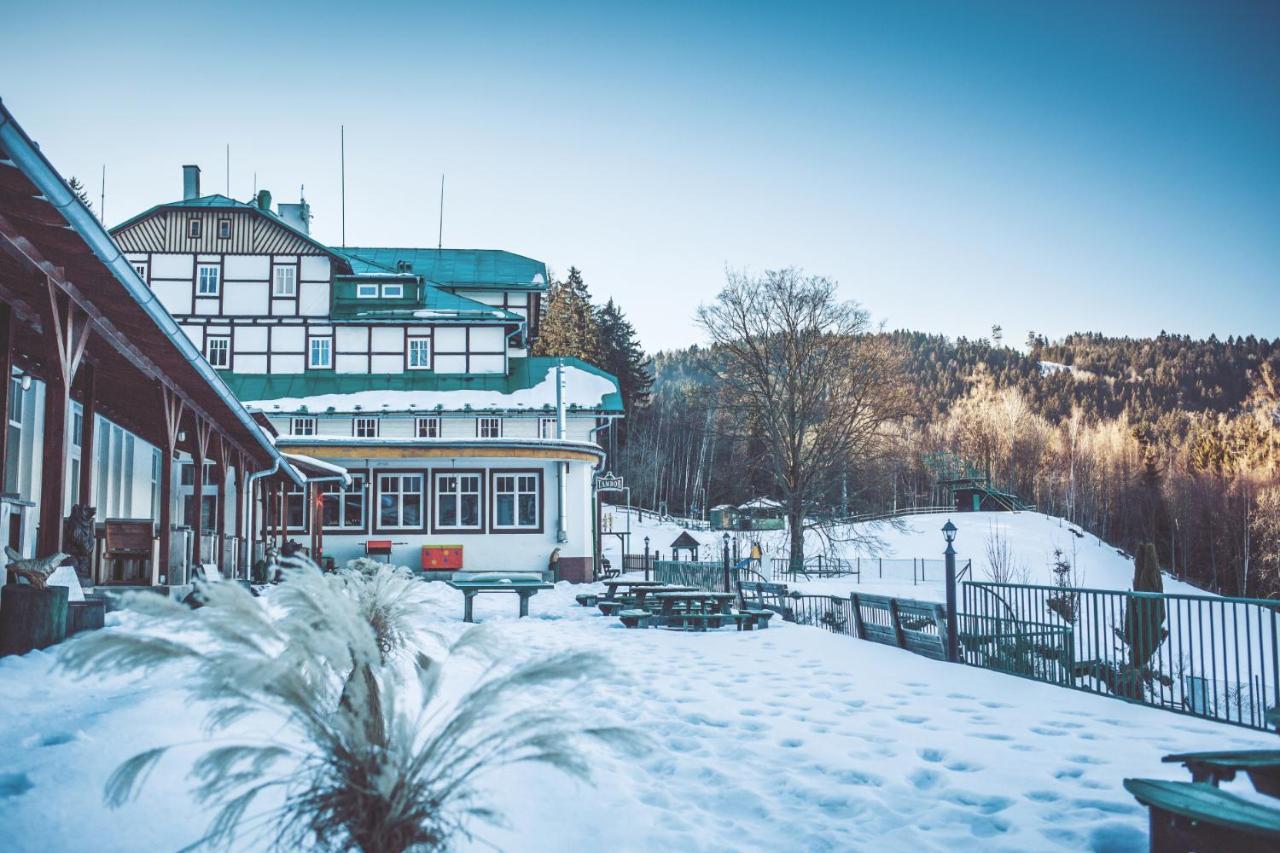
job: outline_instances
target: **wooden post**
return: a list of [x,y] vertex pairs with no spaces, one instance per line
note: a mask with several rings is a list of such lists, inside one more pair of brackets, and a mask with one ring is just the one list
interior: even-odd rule
[[855,635],[858,639],[865,640],[866,636],[865,626],[861,612],[860,605],[861,604],[859,595],[855,593],[851,595],[851,606],[855,630]]
[[899,648],[905,648],[905,637],[901,626],[898,612],[896,599],[889,598],[889,611],[891,623],[895,638],[896,644]]
[[67,422],[70,409],[70,391],[88,340],[90,322],[88,316],[55,286],[52,279],[45,279],[49,305],[47,317],[54,334],[50,343],[53,348],[52,359],[58,370],[47,375],[38,540],[37,554],[50,555],[62,550],[64,506],[66,494],[66,465],[69,448]]
[[277,516],[278,532],[278,545],[282,548],[288,536],[288,531],[286,514],[287,500],[287,481],[282,478],[277,486],[278,512]]
[[193,459],[193,500],[194,508],[192,524],[193,545],[192,550],[192,561],[197,568],[204,563],[202,543],[204,529],[203,520],[204,471],[208,453],[208,448],[211,436],[211,424],[203,418],[193,416],[195,436]]
[[92,506],[94,502],[94,482],[96,442],[95,422],[96,418],[96,374],[93,364],[84,364],[82,368],[83,377],[82,382],[83,398],[82,411],[81,459],[80,482],[78,501],[81,505]]
[[238,572],[243,567],[246,578],[252,562],[251,541],[253,537],[245,534],[253,529],[251,520],[246,528],[246,510],[252,509],[252,498],[249,487],[247,459],[243,452],[238,452],[236,471],[236,507],[234,528],[238,551],[238,565],[233,568]]
[[[12,344],[12,309],[8,303],[0,302],[0,379],[5,385],[0,391],[0,443],[0,490],[3,490],[3,480],[7,466],[7,431],[11,405],[10,394],[13,361]],[[6,530],[3,535],[9,535]]]
[[184,404],[182,400],[166,386],[160,385],[162,407],[166,424],[165,445],[162,449],[160,480],[161,491],[159,513],[159,555],[152,579],[153,584],[159,582],[158,578],[162,573],[168,582],[172,582],[170,571],[171,550],[173,487],[173,463]]
[[235,567],[228,566],[225,558],[226,548],[226,514],[231,502],[228,487],[230,467],[230,451],[226,437],[219,432],[216,452],[218,476],[217,493],[217,511],[215,515],[215,547],[214,561],[222,573],[226,574]]

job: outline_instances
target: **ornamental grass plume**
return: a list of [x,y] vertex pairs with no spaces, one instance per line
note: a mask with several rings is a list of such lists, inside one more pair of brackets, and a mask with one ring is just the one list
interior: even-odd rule
[[[589,740],[632,751],[642,744],[636,735],[617,726],[581,724],[548,699],[548,690],[572,686],[606,669],[596,653],[566,652],[511,665],[488,630],[470,629],[436,658],[419,650],[428,615],[424,583],[388,566],[374,574],[346,571],[325,575],[309,562],[286,567],[283,581],[261,600],[234,582],[203,585],[205,605],[195,611],[161,596],[137,594],[128,606],[144,616],[136,625],[87,633],[64,647],[61,665],[78,675],[107,670],[150,672],[166,664],[187,662],[183,685],[192,698],[207,703],[206,731],[213,745],[195,761],[190,771],[198,803],[217,809],[207,832],[190,847],[227,847],[255,841],[281,849],[359,850],[371,852],[442,849],[459,837],[469,838],[475,821],[500,822],[500,810],[485,801],[478,783],[499,767],[540,762],[585,779],[591,769],[581,747]],[[103,799],[113,808],[133,799],[173,744],[146,750],[125,761],[106,782]],[[457,660],[476,674],[463,690],[444,690],[447,662]],[[249,729],[247,718],[260,713],[283,723]]]

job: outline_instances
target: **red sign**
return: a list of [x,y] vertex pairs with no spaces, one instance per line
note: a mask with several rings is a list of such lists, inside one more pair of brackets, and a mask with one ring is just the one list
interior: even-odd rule
[[460,570],[463,565],[463,545],[423,545],[422,550],[422,569],[427,570]]

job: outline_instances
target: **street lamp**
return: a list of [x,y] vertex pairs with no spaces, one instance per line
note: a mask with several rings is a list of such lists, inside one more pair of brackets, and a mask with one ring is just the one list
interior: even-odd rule
[[650,579],[649,572],[650,560],[649,556],[650,550],[650,537],[646,535],[644,538],[644,558],[643,562],[644,572],[644,579],[647,583]]
[[723,552],[722,552],[724,583],[724,593],[732,592],[732,588],[730,570],[730,534],[726,531],[723,535]]
[[947,658],[949,662],[959,662],[957,597],[956,592],[956,554],[953,544],[958,530],[949,518],[942,529],[946,543],[945,560],[946,598],[947,614]]

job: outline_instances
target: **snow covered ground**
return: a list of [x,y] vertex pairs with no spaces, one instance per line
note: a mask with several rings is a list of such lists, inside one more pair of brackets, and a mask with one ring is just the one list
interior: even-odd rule
[[[1194,749],[1275,746],[1273,737],[981,670],[935,662],[906,652],[800,626],[776,623],[765,632],[687,634],[662,630],[625,631],[618,622],[572,603],[581,588],[562,584],[531,600],[532,619],[512,619],[515,603],[508,596],[479,597],[476,613],[526,656],[567,648],[598,648],[611,656],[613,677],[562,697],[602,721],[621,718],[651,739],[646,755],[630,759],[603,750],[592,756],[595,782],[581,785],[542,767],[507,770],[488,783],[493,803],[509,817],[506,829],[479,828],[482,837],[462,849],[523,851],[610,850],[1036,850],[1049,849],[1146,850],[1146,816],[1120,785],[1125,776],[1185,778],[1184,770],[1159,763],[1163,754]],[[170,669],[139,680],[114,677],[76,681],[50,671],[53,653],[0,659],[0,823],[5,851],[172,850],[199,837],[210,815],[190,802],[182,762],[163,762],[137,801],[115,812],[101,805],[102,782],[120,761],[147,747],[200,738],[201,711],[173,684],[182,672]],[[432,627],[452,637],[463,631],[461,594],[441,584],[432,584]]]

